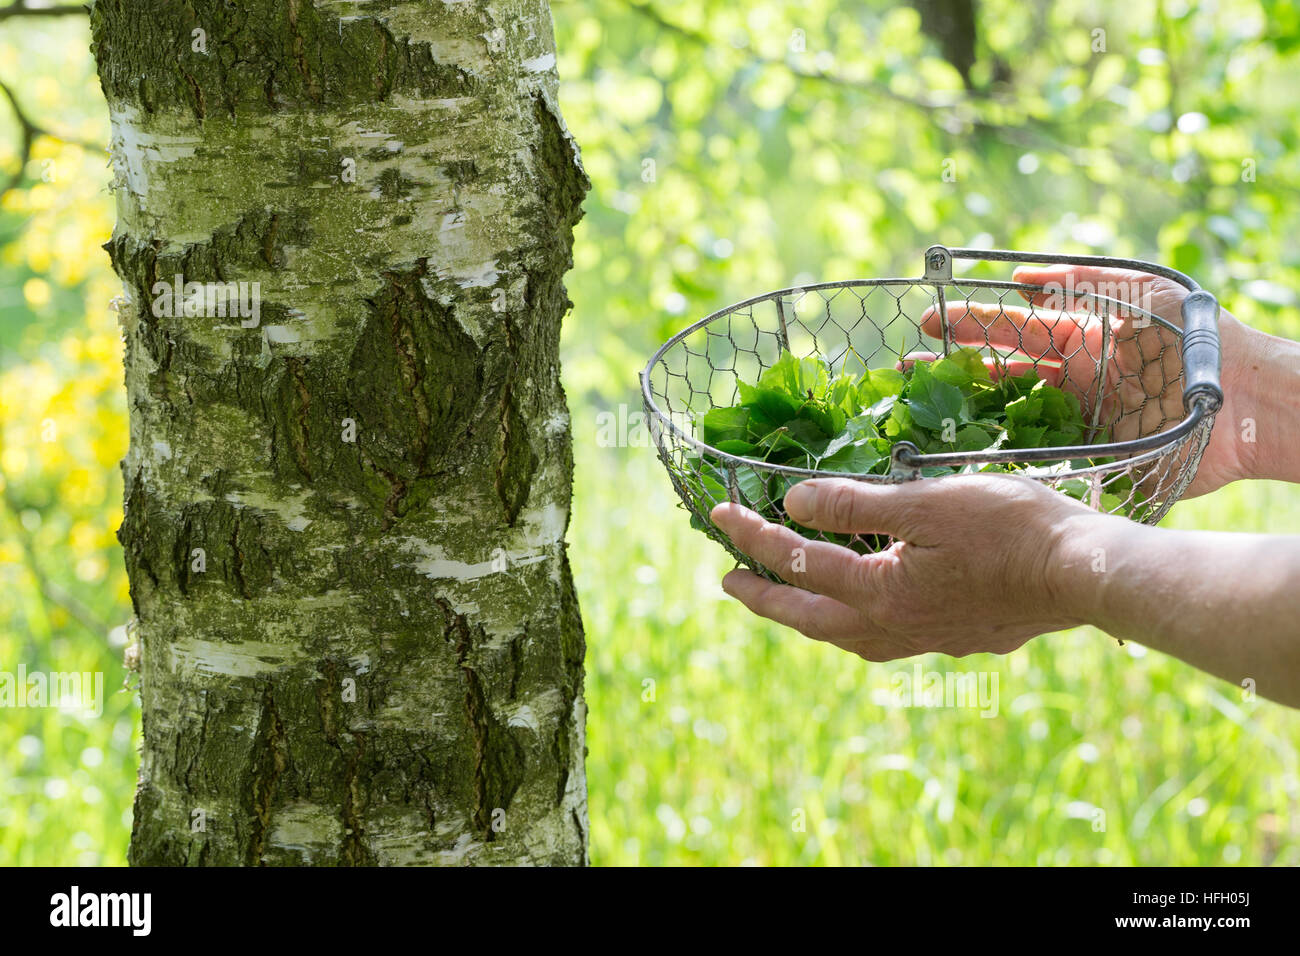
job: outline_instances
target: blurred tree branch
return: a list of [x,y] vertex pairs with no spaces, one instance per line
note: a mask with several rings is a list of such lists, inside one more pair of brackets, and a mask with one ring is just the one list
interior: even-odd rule
[[[780,59],[750,52],[748,57],[756,62],[786,69],[797,77],[870,92],[922,111],[934,111],[960,105],[961,100],[935,100],[908,97],[895,91],[885,84],[869,80],[851,78],[820,70],[811,70],[785,59]],[[710,37],[668,19],[650,4],[636,0],[627,0],[628,6],[663,29],[704,48],[713,48],[717,46]]]
[[28,6],[28,0],[15,0],[15,2],[0,8],[0,22],[19,16],[54,17],[73,15],[85,15],[89,12],[87,7],[67,4],[51,6]]
[[38,136],[44,136],[78,146],[89,151],[98,151],[101,147],[79,139],[59,134],[39,125],[26,114],[10,86],[0,80],[0,91],[8,100],[20,128],[22,140],[19,152],[20,160],[18,168],[0,189],[0,201],[22,181],[27,165],[30,160],[33,145]]
[[[1007,144],[1027,149],[1040,149],[1061,155],[1076,165],[1086,167],[1097,153],[1104,153],[1129,169],[1146,169],[1148,175],[1158,178],[1167,175],[1147,157],[1123,153],[1110,146],[1079,147],[1068,143],[1067,130],[1081,125],[1080,118],[1066,123],[1034,115],[1023,109],[1015,97],[976,88],[944,98],[914,97],[900,93],[884,83],[804,67],[787,59],[766,56],[750,51],[732,50],[758,63],[784,68],[799,79],[825,83],[882,97],[925,114],[943,132],[954,136],[973,129],[988,132]],[[625,5],[665,30],[706,49],[728,49],[717,44],[708,35],[670,20],[662,14],[647,0],[624,0]],[[980,115],[978,106],[984,102],[1020,113],[1019,123],[993,122]]]
[[14,536],[23,552],[26,566],[36,583],[39,591],[46,601],[61,608],[88,631],[102,639],[108,637],[110,626],[81,601],[48,578],[40,567],[35,547],[22,522],[20,506],[13,499],[8,481],[0,474],[0,482],[5,483],[0,495],[0,502],[9,513],[16,529]]

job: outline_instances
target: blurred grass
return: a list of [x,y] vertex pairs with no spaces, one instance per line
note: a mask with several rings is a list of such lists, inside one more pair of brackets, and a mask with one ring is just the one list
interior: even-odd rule
[[[556,5],[564,109],[595,185],[577,236],[563,351],[577,465],[570,548],[587,630],[591,852],[593,863],[1300,864],[1300,716],[1173,661],[1086,629],[1041,638],[1010,657],[922,658],[923,670],[996,673],[1000,711],[893,707],[890,679],[913,664],[870,664],[752,617],[719,591],[727,555],[690,526],[649,447],[600,447],[598,414],[639,406],[634,375],[657,343],[695,316],[768,288],[816,280],[915,272],[930,241],[1146,256],[1188,269],[1242,318],[1273,333],[1300,337],[1300,255],[1276,240],[1295,231],[1297,149],[1292,102],[1300,23],[1279,24],[1271,4],[1234,0],[1200,16],[1195,48],[1181,14],[1156,24],[1147,6],[1062,2],[1026,21],[1008,0],[988,0],[984,42],[1016,65],[1025,115],[1000,104],[1004,123],[1024,121],[1037,145],[1009,144],[843,84],[796,83],[779,62],[794,25],[807,31],[806,67],[878,71],[872,82],[906,94],[955,88],[953,72],[927,52],[911,9],[866,1],[732,4],[664,0],[656,9],[699,35],[667,32],[629,5],[594,0]],[[0,710],[0,864],[122,864],[125,860],[139,736],[138,706],[121,662],[129,604],[118,542],[126,423],[117,322],[107,303],[119,289],[100,250],[113,222],[103,155],[39,137],[24,185],[0,202],[0,612],[0,670],[101,670],[108,693],[104,717],[92,721],[54,710]],[[47,127],[105,142],[108,126],[81,23],[9,25],[0,37],[0,74]],[[1168,525],[1300,533],[1300,488],[1265,483],[1233,486],[1175,508]],[[1095,163],[1076,165],[1043,134],[1044,115],[1086,135]],[[1099,17],[1111,26],[1112,55],[1092,57],[1086,38]],[[1184,60],[1178,112],[1157,55]],[[1194,135],[1168,127],[1180,111],[1203,110],[1211,126]],[[14,136],[0,136],[0,174],[17,169]],[[1233,186],[1243,155],[1258,158],[1259,180]],[[939,179],[945,158],[957,160],[958,183]],[[757,66],[744,51],[757,47],[771,61]],[[1137,149],[1140,165],[1106,151]],[[1,99],[0,128],[13,129]]]
[[[891,676],[913,663],[872,664],[754,617],[722,593],[717,582],[732,565],[721,548],[690,528],[651,450],[602,447],[576,429],[578,481],[571,547],[588,634],[589,776],[593,863],[602,864],[1120,864],[1155,865],[1300,863],[1297,828],[1299,713],[1264,701],[1243,702],[1241,690],[1162,656],[1084,628],[1040,638],[1012,656],[925,657],[924,671],[996,672],[1000,696],[998,716],[984,719],[977,709],[898,707],[891,702]],[[1300,489],[1273,484],[1234,485],[1202,500],[1179,504],[1169,524],[1266,531],[1300,527]]]

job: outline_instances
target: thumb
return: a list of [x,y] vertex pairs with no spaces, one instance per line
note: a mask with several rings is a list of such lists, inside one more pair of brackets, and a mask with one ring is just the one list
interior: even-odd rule
[[805,480],[793,486],[785,495],[784,506],[790,518],[804,526],[824,531],[852,534],[886,534],[899,539],[916,542],[916,535],[924,533],[927,500],[932,498],[934,482],[929,480],[889,483],[826,478]]

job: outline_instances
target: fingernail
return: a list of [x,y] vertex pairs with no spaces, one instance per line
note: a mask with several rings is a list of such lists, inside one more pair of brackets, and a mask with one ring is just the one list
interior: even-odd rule
[[814,513],[817,493],[817,487],[810,481],[805,481],[793,486],[786,494],[784,500],[784,506],[788,516],[799,523],[811,519]]

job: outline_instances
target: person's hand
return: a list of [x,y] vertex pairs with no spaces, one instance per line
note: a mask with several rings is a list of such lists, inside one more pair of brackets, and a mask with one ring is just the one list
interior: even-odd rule
[[776,584],[747,570],[734,570],[723,579],[723,588],[755,613],[878,662],[936,651],[956,657],[979,652],[1008,653],[1036,635],[1084,623],[1078,608],[1087,605],[1080,583],[1078,535],[1064,548],[1066,537],[1096,521],[1116,521],[1030,479],[1009,475],[980,474],[927,479],[897,484],[871,483],[845,479],[809,479],[794,486],[785,496],[785,511],[799,524],[826,532],[891,534],[897,541],[886,551],[862,556],[840,545],[810,540],[739,505],[723,503],[712,510],[711,519],[741,551],[778,574],[791,585]]
[[[1036,367],[1041,378],[1077,396],[1090,422],[1098,392],[1097,359],[1102,353],[1102,309],[1088,296],[1101,295],[1134,305],[1181,326],[1181,302],[1190,293],[1173,280],[1140,272],[1091,266],[1057,265],[1045,267],[1023,266],[1014,270],[1013,281],[1048,286],[1048,292],[1023,294],[1033,308],[962,301],[947,304],[950,339],[959,345],[992,346],[1043,362]],[[1112,342],[1099,424],[1110,426],[1110,441],[1124,441],[1153,434],[1175,425],[1185,417],[1179,336],[1152,321],[1111,305]],[[1221,310],[1219,321],[1223,351],[1224,427],[1215,427],[1195,478],[1183,497],[1199,496],[1252,473],[1236,427],[1242,387],[1252,385],[1248,372],[1255,357],[1247,344],[1247,329],[1227,312]],[[922,316],[923,331],[936,338],[943,336],[938,310],[932,307]],[[1017,375],[1033,364],[1022,360],[1008,362],[1007,372]],[[916,353],[908,358],[932,357],[932,353]]]

